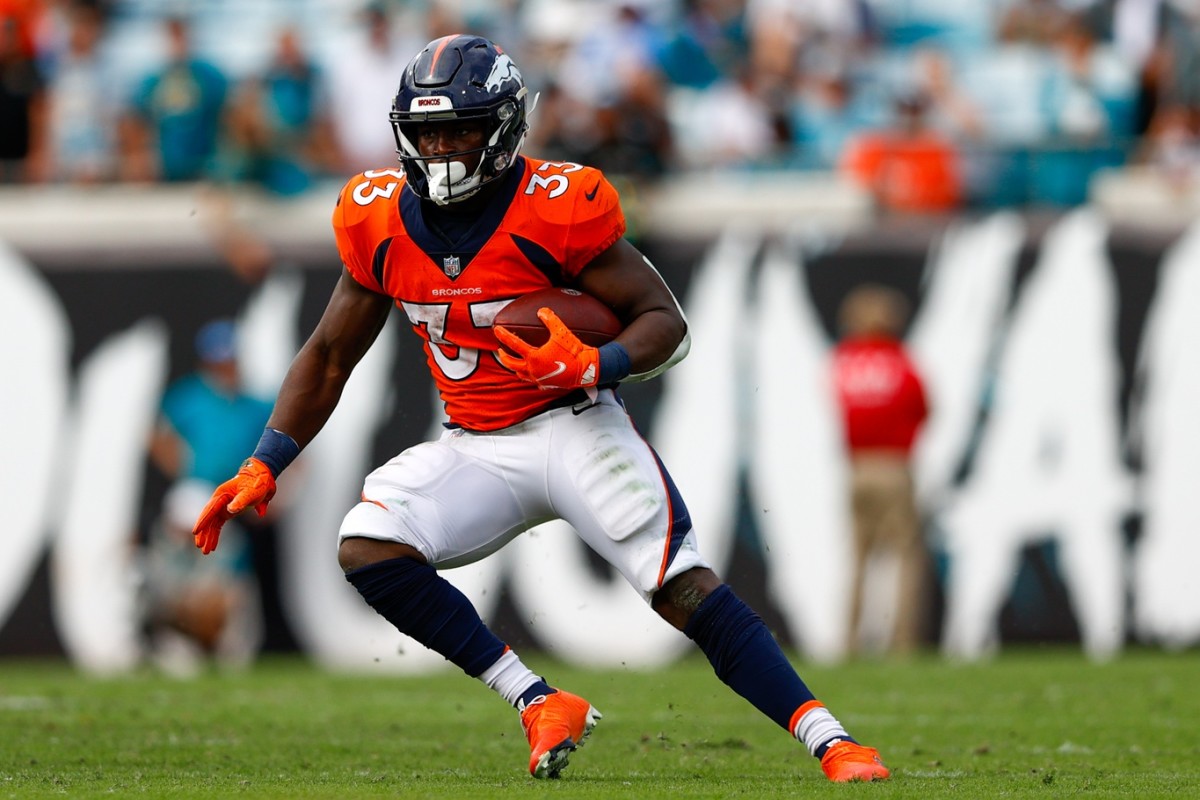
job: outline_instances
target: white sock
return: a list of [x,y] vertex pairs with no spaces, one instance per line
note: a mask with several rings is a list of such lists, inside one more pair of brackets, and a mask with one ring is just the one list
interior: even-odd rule
[[811,754],[815,756],[817,748],[833,739],[840,738],[851,738],[841,724],[824,706],[818,705],[807,711],[797,722],[792,734],[807,747]]
[[504,654],[490,667],[477,677],[511,704],[515,707],[522,694],[541,678],[526,667],[514,651],[506,650]]

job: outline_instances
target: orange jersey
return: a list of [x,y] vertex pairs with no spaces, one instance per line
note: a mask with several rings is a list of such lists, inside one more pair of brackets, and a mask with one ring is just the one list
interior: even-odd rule
[[365,288],[393,298],[424,342],[427,361],[451,423],[471,430],[490,431],[513,425],[563,401],[573,390],[544,390],[515,376],[494,357],[499,344],[490,327],[498,311],[516,297],[549,286],[573,285],[583,267],[625,234],[625,221],[616,191],[598,170],[572,163],[551,162],[521,157],[507,173],[490,203],[460,240],[452,244],[426,224],[419,198],[405,187],[401,170],[370,170],[354,177],[343,188],[332,218],[339,253],[349,273]]

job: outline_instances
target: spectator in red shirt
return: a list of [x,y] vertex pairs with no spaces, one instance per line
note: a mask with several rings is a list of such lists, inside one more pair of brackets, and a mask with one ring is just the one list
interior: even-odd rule
[[910,452],[929,411],[922,381],[900,338],[907,316],[907,302],[899,291],[876,285],[861,285],[848,294],[838,313],[843,337],[834,350],[832,362],[834,385],[842,412],[850,465],[854,547],[849,653],[859,652],[868,629],[863,612],[868,563],[887,558],[899,570],[890,623],[890,636],[885,649],[898,654],[910,653],[921,644],[929,570],[927,553],[910,470]]

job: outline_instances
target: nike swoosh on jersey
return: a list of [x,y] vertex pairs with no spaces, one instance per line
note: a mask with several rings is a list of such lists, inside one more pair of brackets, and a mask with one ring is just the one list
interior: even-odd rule
[[599,187],[599,183],[598,182],[594,188],[589,192],[585,192],[585,198],[589,201],[593,201],[597,195]]
[[537,382],[541,382],[565,372],[566,366],[564,362],[560,361],[556,361],[556,369],[546,374],[535,379]]

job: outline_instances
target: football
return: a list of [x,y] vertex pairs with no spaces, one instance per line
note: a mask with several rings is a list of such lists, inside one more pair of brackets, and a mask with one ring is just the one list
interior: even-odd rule
[[537,346],[546,343],[550,333],[537,316],[538,309],[545,307],[550,308],[575,335],[585,344],[597,347],[611,341],[622,329],[622,325],[613,312],[599,300],[578,290],[561,287],[552,287],[532,292],[517,298],[504,307],[494,319],[493,326],[502,325],[528,343]]

